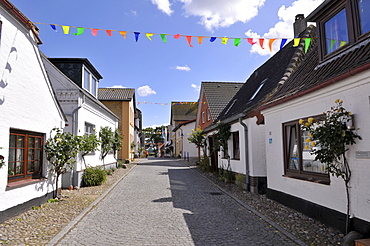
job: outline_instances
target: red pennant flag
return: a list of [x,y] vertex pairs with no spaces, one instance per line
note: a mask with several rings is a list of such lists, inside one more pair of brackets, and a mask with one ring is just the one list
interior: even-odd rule
[[262,49],[264,49],[263,45],[264,41],[264,39],[259,39],[259,43]]
[[106,30],[106,33],[109,35],[107,36],[112,36],[112,30]]
[[92,34],[93,36],[97,36],[98,32],[98,29],[92,29]]
[[181,35],[179,34],[178,34],[174,35],[175,40],[176,39],[179,39]]
[[193,45],[191,45],[191,42],[192,36],[186,36],[187,41],[190,47],[193,47]]
[[255,42],[253,42],[253,38],[249,38],[247,39],[250,44],[253,45],[257,43]]

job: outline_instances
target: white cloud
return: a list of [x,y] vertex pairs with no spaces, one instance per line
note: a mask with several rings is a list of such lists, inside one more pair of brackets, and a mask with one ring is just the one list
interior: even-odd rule
[[191,84],[191,88],[192,87],[196,90],[194,91],[200,92],[200,86],[194,85],[196,84]]
[[157,127],[168,126],[171,124],[167,123],[165,123],[161,125],[157,125],[147,126],[143,127],[143,129],[151,127],[150,128],[156,129],[155,128]]
[[200,24],[204,25],[207,29],[211,31],[220,27],[227,27],[239,21],[245,23],[250,20],[258,14],[258,9],[262,7],[266,0],[222,0],[179,0],[184,4],[183,8],[185,15],[190,16],[199,16],[201,19]]
[[[325,0],[298,0],[293,2],[291,6],[287,7],[284,5],[281,6],[277,14],[280,21],[276,23],[274,27],[270,28],[268,32],[262,35],[259,35],[251,30],[246,31],[246,35],[249,37],[263,37],[267,39],[274,38],[292,38],[294,35],[293,28],[293,24],[295,20],[295,16],[298,14],[304,14],[305,17],[309,14]],[[270,52],[267,41],[264,44],[265,49],[262,49],[259,44],[253,45],[251,49],[251,53],[257,53],[261,55],[272,55],[278,51],[280,47],[280,40],[276,40],[272,46],[274,52]],[[250,35],[256,35],[254,36],[248,36]]]
[[155,94],[157,93],[153,90],[147,85],[140,87],[137,89],[139,95],[144,97],[147,96],[152,95],[150,94]]
[[190,70],[191,72],[191,68],[186,65],[184,66],[176,66],[175,70],[176,69],[177,70],[189,72]]
[[107,88],[127,88],[121,85],[114,85],[110,87]]
[[169,1],[170,0],[151,0],[152,3],[157,6],[157,8],[168,15],[171,15],[173,12],[173,10],[171,10],[171,5]]

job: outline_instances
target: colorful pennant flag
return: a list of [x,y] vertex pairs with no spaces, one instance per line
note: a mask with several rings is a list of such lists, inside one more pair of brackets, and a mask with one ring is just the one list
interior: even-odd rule
[[222,37],[222,44],[225,44],[226,45],[228,41],[229,38],[224,37],[223,39]]
[[300,38],[294,38],[294,42],[293,47],[297,47],[298,46],[300,42]]
[[155,34],[152,33],[146,33],[146,37],[151,41],[152,41],[151,37]]
[[198,44],[201,45],[203,40],[203,37],[199,36],[198,39]]
[[138,42],[139,37],[140,33],[141,32],[134,32],[135,36],[135,41]]
[[269,42],[269,46],[271,52],[272,50],[272,46],[273,42],[277,39],[270,39]]
[[78,27],[77,29],[77,33],[73,33],[73,34],[78,36],[84,33],[84,28]]
[[160,34],[162,40],[165,44],[167,42],[166,38],[166,34]]
[[283,39],[281,40],[280,49],[282,49],[287,41],[287,39]]
[[210,42],[214,42],[216,39],[216,37],[211,37],[210,40]]
[[239,38],[235,38],[234,41],[234,46],[238,47],[241,42],[241,39]]
[[106,32],[108,36],[112,36],[112,30],[106,30]]
[[92,29],[92,34],[93,36],[97,36],[98,34],[98,29]]
[[68,34],[69,32],[70,26],[62,26],[64,34]]
[[261,48],[264,49],[263,45],[264,43],[264,39],[259,39],[259,43]]
[[174,35],[175,40],[176,39],[178,39],[182,36],[179,34],[178,34]]
[[124,38],[125,40],[126,38],[126,36],[127,32],[125,31],[121,31],[119,32]]
[[57,31],[57,29],[55,25],[51,24],[50,23],[51,28],[55,31]]
[[253,42],[253,38],[247,38],[248,42],[252,45],[256,44],[256,42]]
[[187,41],[190,47],[193,47],[193,45],[191,45],[191,42],[192,36],[186,36]]
[[304,49],[305,53],[307,53],[309,46],[311,42],[311,38],[306,38],[305,41],[305,51]]

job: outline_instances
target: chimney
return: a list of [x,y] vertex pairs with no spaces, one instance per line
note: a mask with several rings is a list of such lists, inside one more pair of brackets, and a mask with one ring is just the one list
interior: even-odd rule
[[294,33],[294,37],[296,37],[307,28],[307,22],[304,16],[304,14],[299,14],[295,16],[295,22],[293,23]]

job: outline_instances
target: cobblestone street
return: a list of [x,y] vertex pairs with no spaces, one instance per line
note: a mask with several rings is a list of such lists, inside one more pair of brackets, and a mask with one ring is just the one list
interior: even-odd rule
[[74,221],[63,231],[50,241],[50,245],[306,245],[280,227],[276,228],[268,219],[263,219],[251,210],[222,191],[202,176],[180,161],[168,159],[148,159],[140,162],[113,190],[82,218]]

